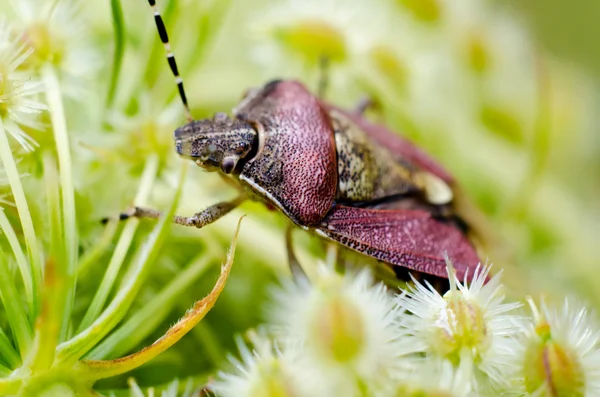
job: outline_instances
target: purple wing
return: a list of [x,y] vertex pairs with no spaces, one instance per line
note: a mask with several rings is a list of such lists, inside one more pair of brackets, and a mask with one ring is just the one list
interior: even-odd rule
[[376,210],[336,205],[328,214],[318,229],[328,237],[352,249],[382,261],[420,272],[440,277],[447,278],[444,253],[448,254],[456,269],[458,278],[462,279],[468,269],[471,277],[479,261],[476,251],[461,231],[451,225],[433,219],[428,212],[417,210]]

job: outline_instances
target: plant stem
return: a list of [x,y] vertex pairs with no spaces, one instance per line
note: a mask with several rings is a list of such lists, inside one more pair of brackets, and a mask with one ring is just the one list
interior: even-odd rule
[[6,379],[0,379],[0,395],[5,396],[11,395],[15,395],[20,389],[22,384],[22,380],[18,378],[10,378]]
[[20,303],[21,301],[8,266],[8,263],[4,254],[0,250],[0,298],[6,311],[6,319],[10,326],[12,332],[15,337],[22,358],[26,355],[31,345],[32,339],[32,332],[24,309]]
[[143,284],[150,268],[157,258],[165,239],[180,195],[187,166],[187,162],[183,166],[174,200],[166,214],[155,227],[143,247],[139,250],[129,271],[125,274],[123,283],[114,299],[99,317],[87,328],[72,339],[58,346],[58,361],[67,365],[73,365],[111,331],[125,316],[138,292]]
[[182,291],[186,289],[200,277],[207,269],[213,258],[207,254],[202,257],[194,261],[193,265],[178,273],[176,277],[159,293],[143,306],[143,308],[137,312],[99,345],[90,352],[86,357],[90,359],[101,359],[111,355],[121,355],[129,351],[148,336],[165,317],[170,311],[175,300]]
[[69,140],[60,85],[54,69],[51,65],[45,65],[42,70],[42,76],[46,89],[46,97],[50,112],[53,131],[57,150],[60,173],[60,182],[62,197],[63,237],[65,250],[67,275],[68,281],[65,286],[66,290],[65,308],[63,314],[60,340],[65,340],[68,334],[75,290],[75,267],[77,262],[78,246],[78,231],[76,221],[75,197],[72,170],[72,165]]
[[[126,223],[110,261],[103,279],[95,295],[78,328],[77,333],[81,332],[92,324],[93,321],[98,317],[104,306],[128,251],[140,220],[136,218],[130,218]],[[134,202],[136,206],[145,206],[148,200],[158,169],[158,156],[153,156],[148,158],[142,175],[139,189]]]
[[109,86],[106,103],[106,109],[110,110],[114,101],[115,93],[119,78],[125,47],[125,24],[120,0],[111,0],[112,21],[114,30],[114,50],[113,61]]
[[31,324],[34,320],[32,316],[34,312],[34,300],[33,281],[30,266],[19,242],[18,238],[3,209],[0,207],[0,228],[6,237],[12,250],[18,266],[23,282],[25,290],[29,313],[29,318]]
[[117,219],[111,220],[106,224],[105,229],[99,241],[87,252],[80,258],[76,271],[77,273],[77,277],[80,277],[86,273],[91,265],[98,261],[104,252],[112,242],[118,228],[119,222]]
[[12,345],[11,341],[8,338],[5,332],[0,327],[0,355],[12,369],[16,368],[22,361],[19,355]]
[[85,374],[93,379],[99,379],[117,375],[134,369],[142,365],[152,359],[172,346],[193,328],[213,307],[224,288],[230,272],[233,262],[237,238],[241,224],[242,217],[238,222],[235,234],[225,263],[221,268],[221,273],[213,289],[206,297],[201,300],[196,302],[190,310],[160,338],[151,345],[137,352],[127,356],[112,360],[83,360],[78,364],[78,368],[82,370]]
[[46,188],[46,195],[48,212],[50,219],[50,236],[49,253],[45,268],[42,290],[42,309],[35,325],[35,335],[34,346],[29,355],[31,359],[27,360],[28,365],[33,373],[50,368],[54,359],[56,347],[59,341],[68,291],[67,286],[70,282],[68,272],[65,248],[61,243],[64,238],[62,223],[62,215],[60,201],[59,180],[54,159],[47,152],[44,156],[44,176]]
[[34,226],[28,204],[24,192],[14,158],[9,143],[6,131],[0,117],[0,161],[1,161],[8,179],[18,212],[27,248],[30,265],[30,274],[32,274],[31,284],[34,298],[33,311],[30,315],[31,318],[36,318],[39,309],[38,290],[42,277],[42,268],[40,255]]

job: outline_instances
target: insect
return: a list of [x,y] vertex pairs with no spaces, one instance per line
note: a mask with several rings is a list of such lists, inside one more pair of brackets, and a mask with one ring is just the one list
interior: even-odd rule
[[[421,150],[400,136],[363,118],[361,110],[347,111],[325,102],[311,93],[298,81],[274,80],[257,89],[249,90],[230,116],[219,112],[209,119],[193,121],[174,56],[170,49],[166,28],[153,0],[149,0],[161,40],[166,48],[168,63],[175,77],[188,122],[174,132],[175,149],[180,156],[191,160],[204,169],[219,172],[243,187],[241,195],[232,201],[218,203],[190,217],[175,216],[174,222],[187,226],[202,227],[217,220],[247,199],[260,200],[278,209],[295,224],[343,246],[391,265],[400,274],[407,269],[442,278],[446,277],[445,254],[451,259],[460,278],[479,263],[479,256],[469,237],[469,228],[457,208],[454,179],[447,171]],[[160,215],[156,210],[135,207],[127,216],[156,218]]]

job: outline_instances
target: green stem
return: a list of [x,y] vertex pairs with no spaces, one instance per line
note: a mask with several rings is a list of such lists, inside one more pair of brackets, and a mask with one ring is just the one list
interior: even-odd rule
[[113,240],[118,228],[119,222],[118,220],[110,220],[107,224],[99,242],[94,245],[91,249],[82,256],[77,266],[77,276],[80,277],[86,273],[91,265],[97,262]]
[[6,312],[6,318],[16,339],[18,347],[23,358],[29,350],[32,340],[32,332],[24,309],[20,303],[21,300],[13,280],[5,255],[0,250],[0,297]]
[[60,203],[59,178],[54,160],[47,152],[44,156],[44,176],[46,188],[46,195],[48,212],[50,219],[49,225],[50,233],[49,255],[45,266],[44,281],[42,288],[42,310],[35,324],[35,335],[34,346],[30,353],[29,368],[34,372],[50,368],[54,359],[56,347],[59,341],[68,291],[67,287],[70,281],[67,266],[65,247],[61,243],[64,238],[62,224],[62,215]]
[[82,360],[77,366],[85,375],[95,379],[99,379],[117,375],[127,372],[140,366],[149,361],[172,346],[193,328],[213,307],[224,288],[230,272],[233,262],[236,244],[242,218],[240,218],[236,230],[225,264],[221,268],[221,273],[215,285],[212,290],[206,297],[201,300],[196,302],[190,310],[160,338],[151,345],[137,352],[127,356],[112,360]]
[[18,238],[3,209],[0,207],[0,228],[8,241],[18,266],[24,285],[30,318],[30,323],[33,323],[34,319],[32,316],[34,312],[34,301],[33,280],[30,266],[19,242]]
[[5,332],[0,327],[0,354],[2,357],[11,368],[15,368],[21,363],[21,359]]
[[123,355],[129,351],[139,343],[155,329],[171,310],[174,302],[180,293],[186,289],[200,277],[208,269],[208,264],[212,261],[212,257],[208,256],[203,256],[192,265],[178,274],[176,278],[171,281],[168,286],[148,302],[126,322],[87,355],[86,358],[91,359],[103,359],[110,355],[115,356]]
[[15,395],[20,389],[22,384],[22,380],[18,378],[11,378],[9,379],[0,379],[0,395],[2,396]]
[[[104,306],[116,279],[131,244],[139,223],[138,218],[129,218],[120,237],[103,279],[83,319],[78,328],[77,333],[82,331],[91,325],[94,320],[98,317]],[[147,161],[142,175],[139,189],[134,202],[136,206],[145,206],[148,200],[158,169],[158,156],[151,156]]]
[[64,241],[66,260],[67,277],[71,280],[65,285],[66,294],[63,322],[61,329],[60,340],[65,340],[68,334],[75,290],[75,269],[77,261],[78,247],[78,231],[76,221],[75,197],[72,170],[72,165],[69,140],[60,85],[54,69],[51,65],[45,65],[42,71],[42,76],[46,89],[46,97],[50,112],[52,126],[57,150],[60,173],[60,184],[61,188]]
[[10,375],[12,371],[11,370],[11,369],[4,366],[5,365],[0,364],[0,377],[6,377]]
[[148,239],[137,255],[132,266],[124,277],[124,280],[115,297],[101,315],[87,328],[72,339],[59,345],[57,357],[59,362],[68,365],[73,365],[109,333],[125,316],[138,292],[143,284],[152,264],[156,261],[171,224],[171,220],[180,196],[187,165],[187,162],[182,168],[176,194],[170,208],[155,227]]
[[125,24],[121,5],[119,0],[111,0],[112,21],[114,30],[114,50],[113,61],[109,86],[106,103],[106,109],[111,109],[113,104],[116,90],[118,83],[125,47]]
[[41,257],[39,251],[35,230],[28,203],[26,199],[14,158],[9,143],[6,131],[0,117],[0,161],[1,161],[8,179],[18,212],[27,248],[30,265],[30,272],[33,276],[31,282],[34,299],[34,308],[33,313],[29,313],[31,318],[35,318],[39,309],[38,290],[42,277],[42,272]]

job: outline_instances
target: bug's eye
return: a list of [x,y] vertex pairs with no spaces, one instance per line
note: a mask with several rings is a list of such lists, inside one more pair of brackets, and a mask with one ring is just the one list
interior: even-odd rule
[[237,163],[237,158],[235,157],[225,157],[221,163],[221,167],[222,171],[226,174],[230,174],[234,169]]

